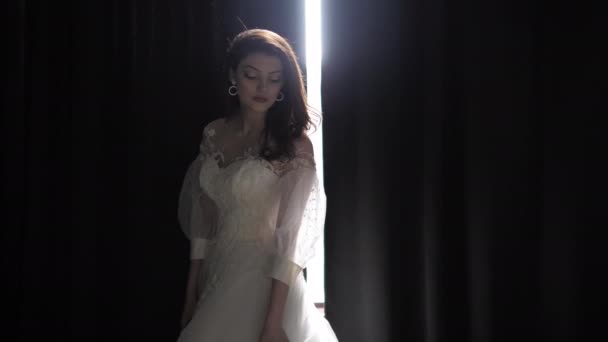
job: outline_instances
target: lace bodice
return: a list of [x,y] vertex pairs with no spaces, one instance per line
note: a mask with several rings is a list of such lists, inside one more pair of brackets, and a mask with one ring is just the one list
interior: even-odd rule
[[296,143],[295,159],[270,162],[260,157],[254,148],[246,149],[227,160],[221,148],[215,141],[216,128],[211,124],[204,128],[199,154],[189,167],[181,190],[178,217],[182,229],[191,242],[191,259],[208,258],[212,252],[215,256],[229,253],[234,246],[246,243],[253,244],[269,256],[272,264],[268,269],[268,275],[290,284],[298,273],[315,254],[319,237],[322,233],[325,214],[325,197],[319,186],[312,147],[307,137]]

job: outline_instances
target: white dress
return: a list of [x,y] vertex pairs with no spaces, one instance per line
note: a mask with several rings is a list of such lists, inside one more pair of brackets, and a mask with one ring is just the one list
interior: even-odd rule
[[191,242],[190,259],[204,259],[199,279],[199,299],[192,319],[179,335],[178,342],[258,342],[269,303],[272,278],[280,280],[290,286],[284,312],[283,327],[290,342],[332,342],[338,340],[329,323],[317,309],[308,294],[302,270],[316,252],[318,239],[322,233],[325,216],[325,196],[319,187],[310,141],[296,144],[296,157],[290,161],[270,162],[248,151],[226,163],[221,146],[216,146],[214,138],[216,132],[211,124],[205,127],[198,157],[191,164],[186,174],[180,196],[178,216],[182,230]]

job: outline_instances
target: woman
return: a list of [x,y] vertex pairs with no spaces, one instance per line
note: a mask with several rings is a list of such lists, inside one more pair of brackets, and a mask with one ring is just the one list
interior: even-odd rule
[[245,31],[236,36],[228,49],[229,107],[225,117],[213,121],[204,128],[199,154],[187,171],[180,196],[179,211],[180,225],[191,242],[190,266],[179,342],[201,341],[260,342],[338,341],[333,330],[308,297],[302,271],[315,252],[316,242],[322,233],[325,211],[324,194],[319,190],[312,145],[305,132],[311,125],[302,75],[293,50],[287,41],[276,33],[266,30],[255,29]]

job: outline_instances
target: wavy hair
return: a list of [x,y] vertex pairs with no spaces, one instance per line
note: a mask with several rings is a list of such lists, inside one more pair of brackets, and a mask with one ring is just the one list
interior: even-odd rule
[[[284,100],[273,104],[266,113],[263,144],[259,156],[270,161],[283,158],[294,158],[294,141],[302,135],[311,125],[317,128],[316,124],[312,122],[309,112],[315,114],[321,122],[321,115],[308,105],[304,81],[297,57],[290,44],[286,39],[274,32],[262,29],[249,29],[238,34],[230,43],[228,48],[225,69],[227,74],[231,70],[236,71],[237,67],[242,60],[252,53],[262,53],[279,58],[283,67],[284,83],[282,89]],[[226,119],[228,120],[237,115],[240,107],[238,96],[228,96],[227,103]]]

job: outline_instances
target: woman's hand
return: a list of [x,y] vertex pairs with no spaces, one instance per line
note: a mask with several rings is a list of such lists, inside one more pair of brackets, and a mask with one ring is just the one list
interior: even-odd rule
[[264,328],[260,337],[259,342],[289,342],[288,338],[280,324],[265,324]]

